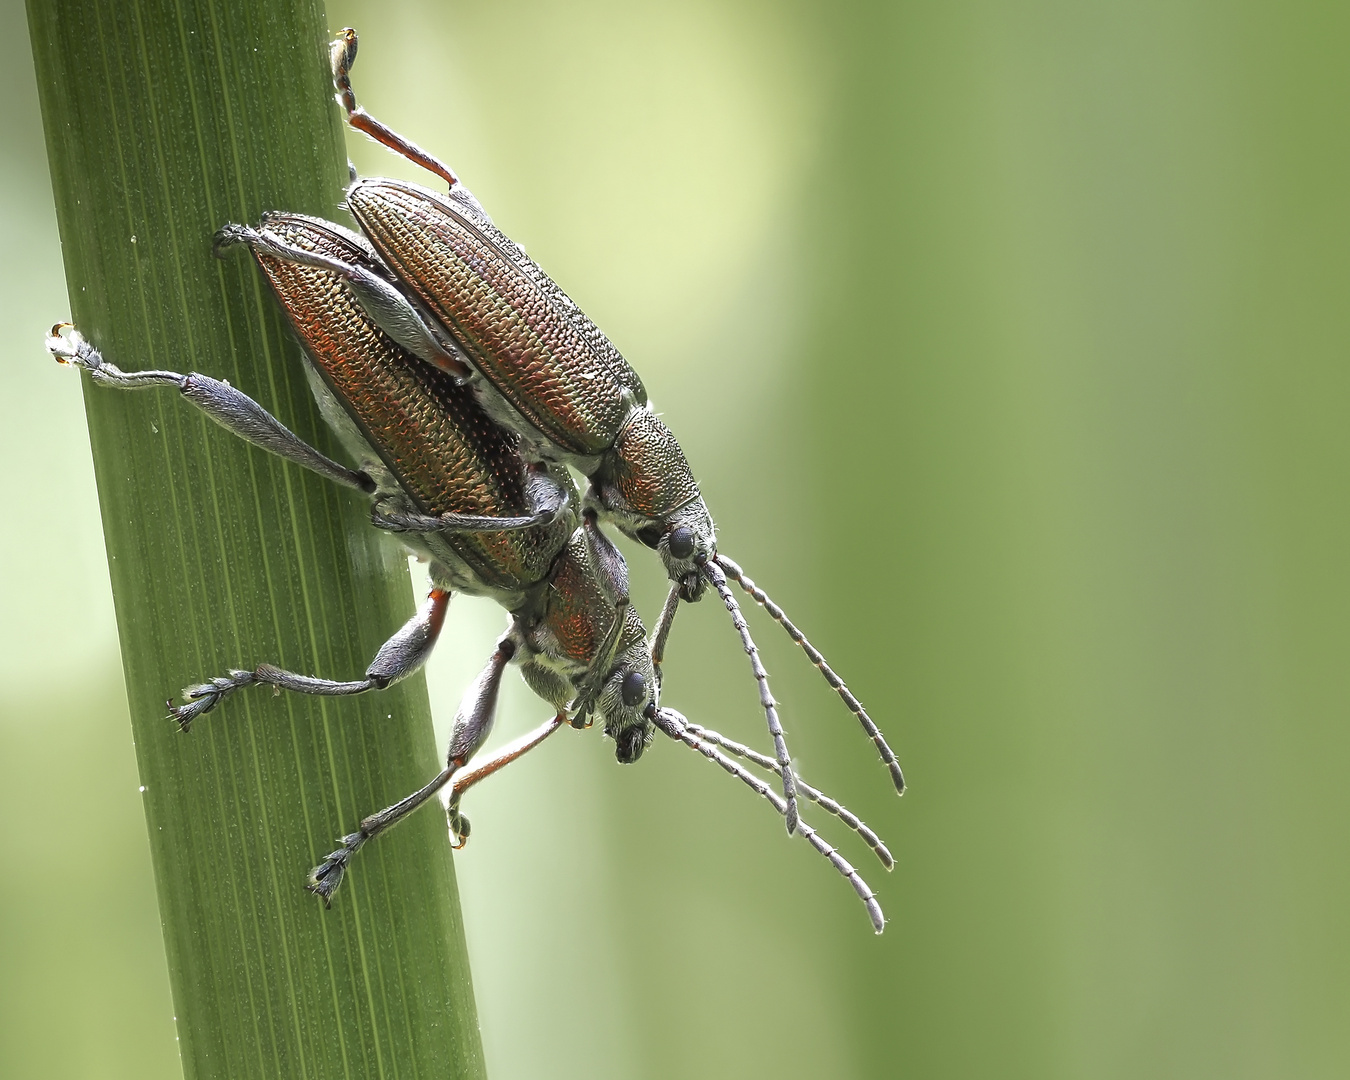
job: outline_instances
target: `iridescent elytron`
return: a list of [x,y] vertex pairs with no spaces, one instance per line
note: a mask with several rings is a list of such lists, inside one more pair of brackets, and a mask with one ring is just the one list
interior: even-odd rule
[[[762,664],[726,578],[735,579],[798,642],[862,723],[902,791],[904,781],[889,747],[860,704],[784,614],[733,562],[716,551],[711,520],[678,442],[651,410],[640,378],[583,313],[488,217],[445,167],[357,109],[348,78],[357,36],[347,29],[332,48],[335,83],[351,123],[448,179],[448,196],[392,180],[354,180],[346,200],[365,236],[321,220],[285,213],[269,213],[256,228],[229,224],[218,232],[216,249],[246,245],[266,277],[304,348],[308,378],[325,417],[359,466],[349,469],[307,445],[244,393],[207,376],[161,371],[122,372],[67,326],[54,328],[47,347],[58,359],[82,366],[101,385],[130,389],[169,385],[233,434],[370,497],[374,525],[394,533],[429,564],[433,588],[426,603],[378,652],[362,679],[342,683],[262,664],[189,687],[171,713],[183,730],[235,691],[257,683],[302,693],[342,696],[381,689],[419,669],[433,648],[454,591],[491,597],[511,614],[511,623],[456,712],[445,768],[424,787],[363,821],[311,874],[308,887],[328,902],[357,849],[447,786],[452,841],[460,847],[469,834],[459,803],[467,789],[538,744],[565,724],[586,728],[597,715],[622,764],[638,760],[657,729],[718,763],[761,795],[854,885],[879,933],[885,923],[874,895],[852,866],[797,815],[799,792],[856,830],[890,870],[892,858],[877,836],[845,808],[804,783],[793,770]],[[749,655],[774,743],[772,758],[732,741],[660,704],[660,662],[679,601],[698,599],[706,582],[719,591]],[[674,583],[651,641],[628,598],[627,566],[599,526],[602,517],[659,552]],[[556,711],[546,723],[471,769],[466,766],[491,731],[500,680],[508,663],[517,663],[528,685]],[[782,777],[782,795],[734,758]],[[581,498],[568,467],[589,477],[589,491]]]

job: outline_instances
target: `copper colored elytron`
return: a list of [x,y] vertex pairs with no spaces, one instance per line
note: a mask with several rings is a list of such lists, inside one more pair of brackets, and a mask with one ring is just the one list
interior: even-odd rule
[[418,186],[388,179],[362,179],[348,189],[346,204],[382,259],[451,332],[483,374],[521,416],[562,449],[580,456],[603,454],[613,444],[632,404],[646,404],[646,393],[639,379],[611,346],[603,349],[598,329],[589,335],[577,322],[578,309],[559,304],[561,292],[552,282],[525,271],[483,221],[471,219],[470,211]]
[[[534,509],[528,486],[555,483],[560,506],[576,504],[576,489],[565,469],[555,468],[544,474],[521,463],[518,437],[490,421],[467,388],[444,371],[427,364],[409,363],[407,355],[371,320],[342,279],[332,271],[271,256],[255,249],[257,260],[336,403],[352,418],[418,512],[434,516],[449,512],[496,517],[524,516]],[[504,590],[523,588],[542,580],[577,523],[576,514],[562,513],[548,523],[514,531],[446,533],[442,542],[466,561],[478,583]],[[340,260],[378,266],[362,239],[329,223],[296,215],[272,214],[262,225],[266,233],[294,246]]]

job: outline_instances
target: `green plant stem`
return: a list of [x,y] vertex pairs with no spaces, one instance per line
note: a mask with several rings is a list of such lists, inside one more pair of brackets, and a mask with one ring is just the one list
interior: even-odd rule
[[[328,700],[250,690],[237,694],[183,736],[165,718],[164,699],[189,682],[264,661],[334,678],[358,677],[382,640],[412,612],[406,566],[368,525],[363,500],[239,442],[166,390],[125,393],[94,388],[86,382],[86,405],[185,1076],[193,1078],[479,1077],[482,1055],[444,818],[426,810],[358,854],[330,912],[303,889],[306,873],[360,818],[420,786],[438,768],[424,683],[418,678],[378,695]],[[341,459],[307,391],[296,351],[248,258],[212,259],[211,236],[226,221],[252,222],[272,207],[334,217],[346,173],[340,120],[331,102],[325,62],[328,34],[320,4],[309,0],[237,0],[181,4],[158,0],[30,0],[28,11],[74,322],[123,370],[152,367],[208,373],[248,391],[305,438]],[[100,887],[75,865],[68,884],[97,904]]]

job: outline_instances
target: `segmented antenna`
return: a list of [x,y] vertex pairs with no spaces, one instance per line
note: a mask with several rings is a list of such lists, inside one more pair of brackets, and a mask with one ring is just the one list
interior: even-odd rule
[[[781,816],[786,814],[787,803],[773,788],[722,752],[710,742],[697,735],[683,716],[674,710],[658,708],[652,710],[654,723],[669,737],[691,748],[739,779],[769,802]],[[803,838],[832,864],[839,873],[848,880],[864,904],[876,933],[880,934],[884,930],[885,916],[874,893],[850,863],[804,821],[798,821],[798,828]]]
[[778,770],[782,778],[785,807],[783,811],[788,833],[794,833],[799,820],[794,777],[782,727],[776,709],[776,704],[768,685],[768,677],[743,615],[726,581],[726,577],[716,565],[709,562],[702,565],[702,571],[720,595],[741,638],[759,688],[761,704],[765,712],[768,728],[773,740]]
[[896,758],[881,732],[841,678],[832,669],[823,656],[788,618],[780,607],[746,575],[734,561],[719,553],[713,557],[716,563],[774,619],[803,650],[828,683],[839,695],[847,707],[858,719],[865,732],[875,745],[883,762],[889,770],[898,794],[904,794],[905,783],[902,771]]
[[[886,845],[870,827],[840,803],[807,783],[794,771],[798,791],[825,811],[839,818],[843,824],[858,833],[859,837],[872,849],[886,870],[894,869],[894,860]],[[776,773],[777,767],[773,759],[718,732],[689,721],[687,727],[692,734],[713,744],[733,755],[744,759],[772,773]]]

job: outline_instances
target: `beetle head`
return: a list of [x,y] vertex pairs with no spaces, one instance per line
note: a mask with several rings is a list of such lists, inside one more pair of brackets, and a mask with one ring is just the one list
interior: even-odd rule
[[698,497],[673,512],[662,526],[657,526],[655,547],[665,566],[670,580],[679,584],[681,599],[691,603],[701,598],[706,582],[700,568],[716,555],[715,526],[702,498]]
[[654,728],[649,716],[654,707],[655,677],[652,662],[645,641],[629,647],[621,653],[597,697],[597,710],[602,718],[605,734],[615,739],[617,760],[624,765],[636,761],[653,739]]

